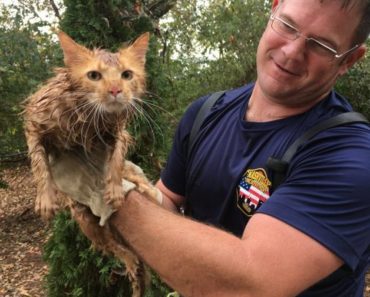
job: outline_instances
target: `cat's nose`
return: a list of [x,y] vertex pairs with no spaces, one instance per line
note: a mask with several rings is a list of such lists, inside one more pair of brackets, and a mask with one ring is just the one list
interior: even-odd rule
[[123,91],[119,88],[117,87],[112,87],[109,92],[115,97],[120,93]]

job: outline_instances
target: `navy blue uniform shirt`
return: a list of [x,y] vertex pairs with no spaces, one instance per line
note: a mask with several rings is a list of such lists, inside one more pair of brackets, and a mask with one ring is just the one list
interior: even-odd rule
[[354,297],[362,296],[364,282],[370,251],[370,129],[366,124],[353,124],[329,129],[320,133],[299,148],[292,160],[285,182],[272,193],[271,188],[271,177],[265,165],[269,156],[280,157],[293,141],[318,122],[340,113],[353,110],[348,102],[334,91],[325,99],[304,113],[275,121],[258,123],[244,121],[249,99],[254,85],[252,84],[227,92],[212,108],[201,128],[192,151],[188,154],[188,139],[197,112],[208,96],[199,99],[190,106],[184,115],[177,129],[172,150],[169,156],[167,164],[161,175],[164,185],[174,192],[186,197],[191,214],[196,219],[219,227],[241,236],[250,217],[257,212],[265,213],[287,223],[318,241],[332,251],[346,263],[341,270],[304,292],[299,296]]

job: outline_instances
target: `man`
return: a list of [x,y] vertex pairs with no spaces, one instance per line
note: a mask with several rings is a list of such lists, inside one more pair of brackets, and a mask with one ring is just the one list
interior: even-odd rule
[[[285,182],[272,192],[270,176],[265,166],[268,156],[281,156],[293,141],[315,123],[351,109],[348,103],[332,90],[337,78],[342,75],[365,54],[364,42],[369,34],[370,1],[298,0],[275,0],[271,17],[260,42],[257,54],[257,80],[254,84],[227,92],[212,109],[201,129],[192,152],[187,151],[188,138],[196,113],[206,98],[196,101],[185,114],[178,128],[168,163],[157,185],[163,195],[162,207],[156,206],[133,190],[129,193],[123,205],[111,219],[113,225],[141,257],[172,287],[185,296],[256,296],[260,297],[317,296],[333,297],[362,296],[370,249],[370,164],[370,128],[363,124],[354,124],[330,129],[320,133],[299,149],[293,159]],[[165,209],[177,210],[186,201],[195,222]],[[83,217],[77,215],[77,219],[83,223]]]

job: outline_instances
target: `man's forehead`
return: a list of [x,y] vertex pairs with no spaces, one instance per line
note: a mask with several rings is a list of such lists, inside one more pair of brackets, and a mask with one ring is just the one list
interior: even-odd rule
[[[364,5],[365,1],[353,0],[313,0],[318,3],[323,4],[333,3],[338,5],[341,9],[347,10],[351,11],[349,10],[357,9],[357,12],[360,14]],[[291,0],[279,0],[279,4],[283,3],[284,2],[288,2]],[[306,0],[299,0],[302,1],[308,1]]]
[[342,2],[344,1],[336,0],[285,0],[279,2],[278,10],[280,15],[284,16],[288,20],[300,30],[307,31],[303,32],[309,36],[327,39],[340,50],[343,50],[349,46],[352,40],[360,21],[360,18],[358,10],[354,10],[352,6],[343,7]]

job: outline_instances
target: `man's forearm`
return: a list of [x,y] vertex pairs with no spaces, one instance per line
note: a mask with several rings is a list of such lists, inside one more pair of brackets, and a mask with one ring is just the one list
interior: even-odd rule
[[[123,206],[112,218],[112,222],[117,229],[149,266],[153,267],[166,282],[186,296],[254,296],[246,292],[251,290],[245,285],[246,267],[249,256],[241,244],[241,240],[227,233],[211,227],[198,223],[161,209],[134,192],[129,195]],[[240,276],[245,276],[242,280]]]
[[161,205],[162,207],[175,213],[179,212],[178,208],[177,207],[169,198],[164,195],[163,196],[162,205]]
[[150,266],[171,286],[185,296],[205,297],[210,296],[255,297],[285,297],[296,296],[305,289],[311,286],[330,274],[343,265],[343,261],[328,249],[310,237],[285,223],[270,216],[259,214],[254,215],[250,220],[241,239],[216,228],[190,220],[154,204],[133,190],[127,197],[123,205],[112,217],[111,222],[115,228],[141,257]]

